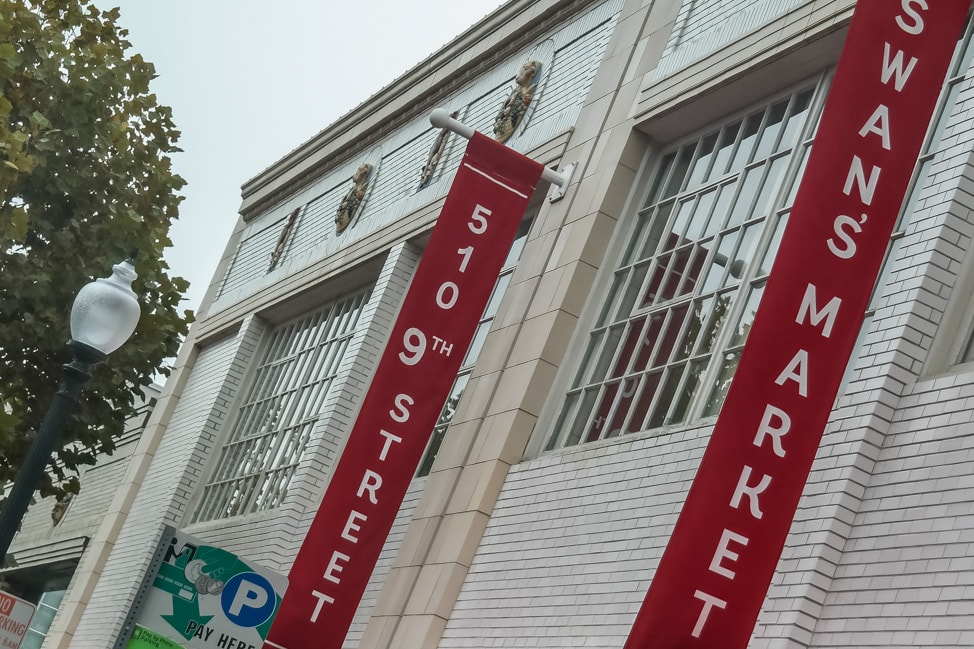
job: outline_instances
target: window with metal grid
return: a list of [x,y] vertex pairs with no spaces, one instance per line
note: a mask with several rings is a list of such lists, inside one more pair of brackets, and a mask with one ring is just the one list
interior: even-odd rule
[[809,137],[821,108],[818,87],[807,87],[664,153],[651,180],[647,199],[636,215],[636,226],[626,246],[546,448],[550,449],[688,422],[718,413],[728,388],[765,285],[811,143]]
[[192,522],[205,521],[252,513],[273,508],[282,503],[325,402],[338,374],[338,369],[349,344],[368,296],[368,291],[363,291],[277,326],[266,337],[259,361],[229,437],[221,451],[214,473],[205,488]]

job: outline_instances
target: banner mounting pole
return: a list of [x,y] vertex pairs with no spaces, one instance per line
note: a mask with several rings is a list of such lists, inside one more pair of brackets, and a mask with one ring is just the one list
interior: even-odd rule
[[[429,118],[432,125],[438,128],[444,128],[467,139],[471,139],[475,131],[473,128],[456,120],[443,108],[436,108],[431,113]],[[556,187],[549,200],[553,202],[563,197],[572,177],[575,166],[574,162],[560,172],[545,166],[540,177]]]

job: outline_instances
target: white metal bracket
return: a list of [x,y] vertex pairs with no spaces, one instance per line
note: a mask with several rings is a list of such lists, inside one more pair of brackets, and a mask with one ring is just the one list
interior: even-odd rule
[[[561,172],[545,167],[540,177],[555,186],[548,199],[553,202],[563,197],[572,177],[576,164],[572,163]],[[472,138],[475,131],[472,127],[466,125],[451,117],[445,109],[437,108],[432,111],[429,120],[434,127],[447,129],[467,139]]]

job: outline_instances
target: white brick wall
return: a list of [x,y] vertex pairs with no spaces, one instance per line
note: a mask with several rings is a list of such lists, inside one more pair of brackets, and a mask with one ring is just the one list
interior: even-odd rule
[[101,516],[111,502],[112,498],[121,485],[129,458],[138,440],[138,435],[132,435],[118,442],[113,456],[100,456],[98,465],[86,468],[81,474],[81,491],[73,498],[63,519],[57,527],[53,525],[51,514],[57,500],[52,497],[40,499],[31,506],[21,524],[21,528],[10,547],[18,566],[26,566],[23,556],[35,554],[42,546],[71,539],[81,541],[82,537],[92,537],[97,529]]
[[371,615],[385,580],[388,575],[426,483],[426,479],[417,479],[411,484],[378,559],[374,570],[343,644],[343,649],[358,649],[360,642],[370,615]]
[[157,541],[164,523],[178,524],[187,490],[185,482],[193,480],[198,445],[208,443],[200,431],[212,426],[212,419],[223,417],[224,409],[220,396],[228,381],[233,379],[234,354],[248,345],[245,334],[238,338],[229,338],[202,350],[199,355],[197,369],[190,377],[172,418],[175,422],[157,454],[115,543],[106,567],[87,605],[71,644],[72,649],[104,649],[111,646],[121,627],[151,556],[150,550]]
[[684,0],[674,29],[655,73],[656,79],[660,79],[717,50],[721,47],[769,22],[808,0]]
[[903,396],[877,459],[825,601],[824,610],[815,628],[815,647],[909,646],[914,647],[974,647],[974,563],[970,550],[974,535],[974,479],[969,466],[974,453],[974,411],[971,407],[974,394],[974,374],[969,372],[920,381]]
[[[72,498],[60,522],[55,527],[51,515],[57,501],[54,497],[38,498],[30,507],[9,549],[19,569],[64,559],[76,559],[89,539],[95,535],[106,510],[108,510],[116,493],[122,488],[127,466],[140,438],[144,426],[151,410],[144,406],[135,416],[127,421],[124,435],[116,441],[113,454],[99,454],[94,465],[81,467],[78,472],[80,492]],[[158,385],[144,388],[148,400],[159,396]]]
[[705,445],[710,427],[698,427],[665,435],[625,439],[584,445],[544,456],[512,468],[439,648],[443,649],[494,647],[581,647],[615,649],[622,646],[673,527]]

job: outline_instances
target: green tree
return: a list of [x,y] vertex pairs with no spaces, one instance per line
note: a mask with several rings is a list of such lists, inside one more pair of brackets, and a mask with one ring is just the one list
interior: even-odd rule
[[140,391],[156,374],[168,374],[163,361],[173,356],[194,315],[177,309],[188,283],[182,278],[169,276],[161,253],[171,244],[167,230],[177,214],[183,180],[170,169],[177,136],[170,109],[159,104],[148,88],[155,69],[138,54],[130,54],[126,31],[117,25],[118,9],[102,12],[84,0],[0,0],[0,484],[13,479],[62,377],[61,365],[71,358],[66,348],[70,307],[79,288],[94,278],[109,276],[112,266],[138,249],[136,291],[142,307],[141,321],[133,337],[98,368],[60,439],[63,444],[52,467],[58,478],[42,486],[44,495],[77,491],[74,469],[93,462],[98,451],[111,452]]

